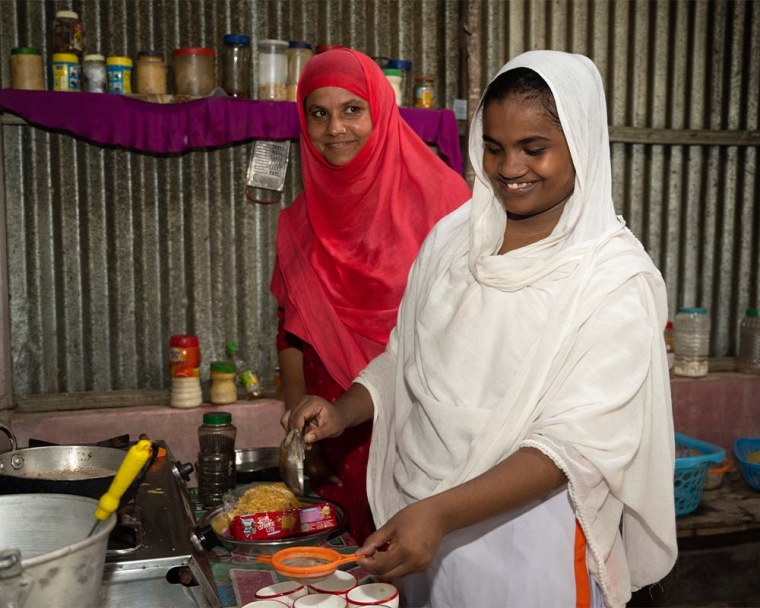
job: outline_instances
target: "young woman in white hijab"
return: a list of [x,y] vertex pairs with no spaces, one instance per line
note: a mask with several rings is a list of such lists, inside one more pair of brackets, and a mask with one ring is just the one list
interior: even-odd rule
[[398,581],[407,606],[463,608],[625,605],[633,591],[663,578],[677,557],[673,492],[674,442],[667,363],[662,333],[667,317],[665,284],[644,249],[614,213],[605,100],[600,74],[589,58],[558,52],[533,50],[507,63],[489,86],[471,128],[470,155],[477,177],[471,202],[440,221],[428,237],[412,269],[396,326],[386,351],[370,364],[335,404],[305,396],[298,408],[284,417],[283,424],[301,429],[307,417],[318,416],[307,430],[307,442],[340,435],[345,428],[374,418],[367,489],[378,530],[365,542],[359,564],[369,571]]

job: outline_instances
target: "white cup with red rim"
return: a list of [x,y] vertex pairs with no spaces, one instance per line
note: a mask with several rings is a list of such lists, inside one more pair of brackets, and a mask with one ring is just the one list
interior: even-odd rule
[[267,600],[280,602],[289,608],[293,606],[294,602],[298,599],[307,595],[308,592],[304,584],[293,581],[284,581],[263,588],[255,593],[255,599],[259,601]]
[[389,608],[399,608],[399,593],[396,587],[388,583],[369,583],[371,584],[360,585],[348,592],[346,597],[348,601],[349,608],[378,607],[383,606]]
[[242,608],[289,608],[289,605],[279,601],[271,600],[256,600],[252,602],[244,605]]
[[350,590],[357,586],[358,582],[354,575],[349,572],[337,570],[326,579],[309,585],[308,586],[309,594],[330,594],[345,597]]
[[313,594],[297,599],[294,605],[294,608],[347,608],[348,605],[345,597],[329,594]]

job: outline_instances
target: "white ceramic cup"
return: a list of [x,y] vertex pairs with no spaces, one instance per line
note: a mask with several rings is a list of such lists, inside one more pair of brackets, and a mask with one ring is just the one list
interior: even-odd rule
[[325,594],[311,594],[296,600],[293,608],[347,608],[348,605],[345,598],[337,595]]
[[309,594],[331,594],[345,597],[348,591],[357,586],[357,579],[349,572],[337,570],[329,577],[322,581],[308,585]]
[[241,607],[243,608],[287,608],[288,604],[273,600],[257,600],[247,604]]
[[307,595],[307,588],[301,583],[293,581],[284,581],[263,588],[256,592],[255,596],[256,600],[273,600],[282,603],[291,608],[295,601],[303,596]]
[[348,592],[347,597],[349,608],[360,608],[370,606],[385,606],[389,608],[399,608],[399,592],[393,585],[386,583],[372,583],[358,586]]

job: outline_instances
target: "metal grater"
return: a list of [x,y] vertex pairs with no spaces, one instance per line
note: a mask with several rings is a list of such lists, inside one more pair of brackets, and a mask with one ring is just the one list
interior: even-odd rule
[[290,140],[281,141],[255,140],[247,174],[247,183],[248,187],[265,189],[279,192],[283,191],[289,158]]

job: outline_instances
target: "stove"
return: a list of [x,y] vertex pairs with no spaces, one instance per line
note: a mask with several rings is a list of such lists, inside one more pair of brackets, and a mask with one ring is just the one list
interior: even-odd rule
[[166,450],[166,454],[158,458],[147,474],[134,499],[117,511],[117,524],[110,537],[102,586],[100,590],[100,605],[109,608],[144,608],[221,607],[207,554],[197,537],[194,510],[186,484],[193,466],[176,462],[164,441],[153,442]]

